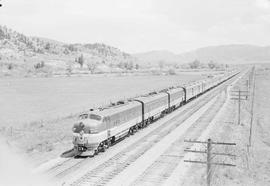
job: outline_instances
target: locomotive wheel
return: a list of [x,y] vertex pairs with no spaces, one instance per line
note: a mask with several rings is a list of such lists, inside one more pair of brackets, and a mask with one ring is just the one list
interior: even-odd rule
[[98,148],[97,147],[98,152],[105,152],[105,146],[102,142],[102,144],[100,144]]
[[138,125],[136,125],[135,128],[135,132],[139,131],[138,130]]
[[127,137],[131,136],[130,135],[130,131],[129,131],[126,136]]
[[129,131],[129,134],[132,135],[134,134],[134,131],[132,127]]
[[133,129],[130,128],[127,136],[129,137],[131,134],[131,130]]
[[111,144],[114,144],[115,142],[115,137],[113,136],[110,141]]
[[108,149],[111,145],[111,140],[109,140],[111,139],[107,140],[107,147]]
[[100,150],[101,152],[105,152],[106,148],[105,149],[105,145],[103,145]]

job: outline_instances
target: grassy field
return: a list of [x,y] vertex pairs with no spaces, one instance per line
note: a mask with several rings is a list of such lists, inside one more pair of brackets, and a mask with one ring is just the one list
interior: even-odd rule
[[70,77],[48,78],[35,78],[13,79],[4,79],[0,80],[0,110],[1,114],[0,121],[0,125],[17,126],[39,120],[49,120],[65,116],[85,110],[96,106],[100,106],[110,102],[148,92],[157,89],[168,87],[173,85],[177,85],[201,78],[201,75],[191,74],[183,74],[185,75],[165,76],[129,76],[107,77],[102,76],[84,77]]

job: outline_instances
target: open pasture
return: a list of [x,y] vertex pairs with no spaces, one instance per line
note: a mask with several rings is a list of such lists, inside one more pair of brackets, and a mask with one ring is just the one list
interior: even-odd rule
[[177,85],[203,78],[202,73],[194,74],[195,73],[189,74],[185,73],[172,76],[155,76],[151,75],[143,76],[104,76],[72,77],[33,78],[27,78],[19,79],[13,78],[0,80],[0,110],[1,114],[0,119],[0,126],[9,126],[20,127],[24,124],[28,124],[35,121],[44,121],[56,119],[80,112],[84,110],[103,105],[108,104],[109,102],[134,96],[158,89],[166,88],[170,86]]

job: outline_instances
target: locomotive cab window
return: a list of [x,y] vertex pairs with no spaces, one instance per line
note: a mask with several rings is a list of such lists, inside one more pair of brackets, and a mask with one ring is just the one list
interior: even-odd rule
[[94,114],[90,114],[89,118],[94,120],[98,120],[98,121],[102,119],[102,117],[98,115]]
[[87,119],[88,118],[88,114],[83,114],[79,116],[79,119]]

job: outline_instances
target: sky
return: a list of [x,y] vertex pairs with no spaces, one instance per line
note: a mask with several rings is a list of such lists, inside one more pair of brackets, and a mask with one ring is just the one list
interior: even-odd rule
[[176,53],[180,53],[198,48],[212,45],[231,44],[251,44],[263,46],[270,44],[270,0],[158,0],[0,0],[2,7],[0,7],[0,24],[29,36],[36,36],[48,38],[69,43],[92,43],[101,42],[119,48],[125,52],[134,53],[156,50],[167,50]]

